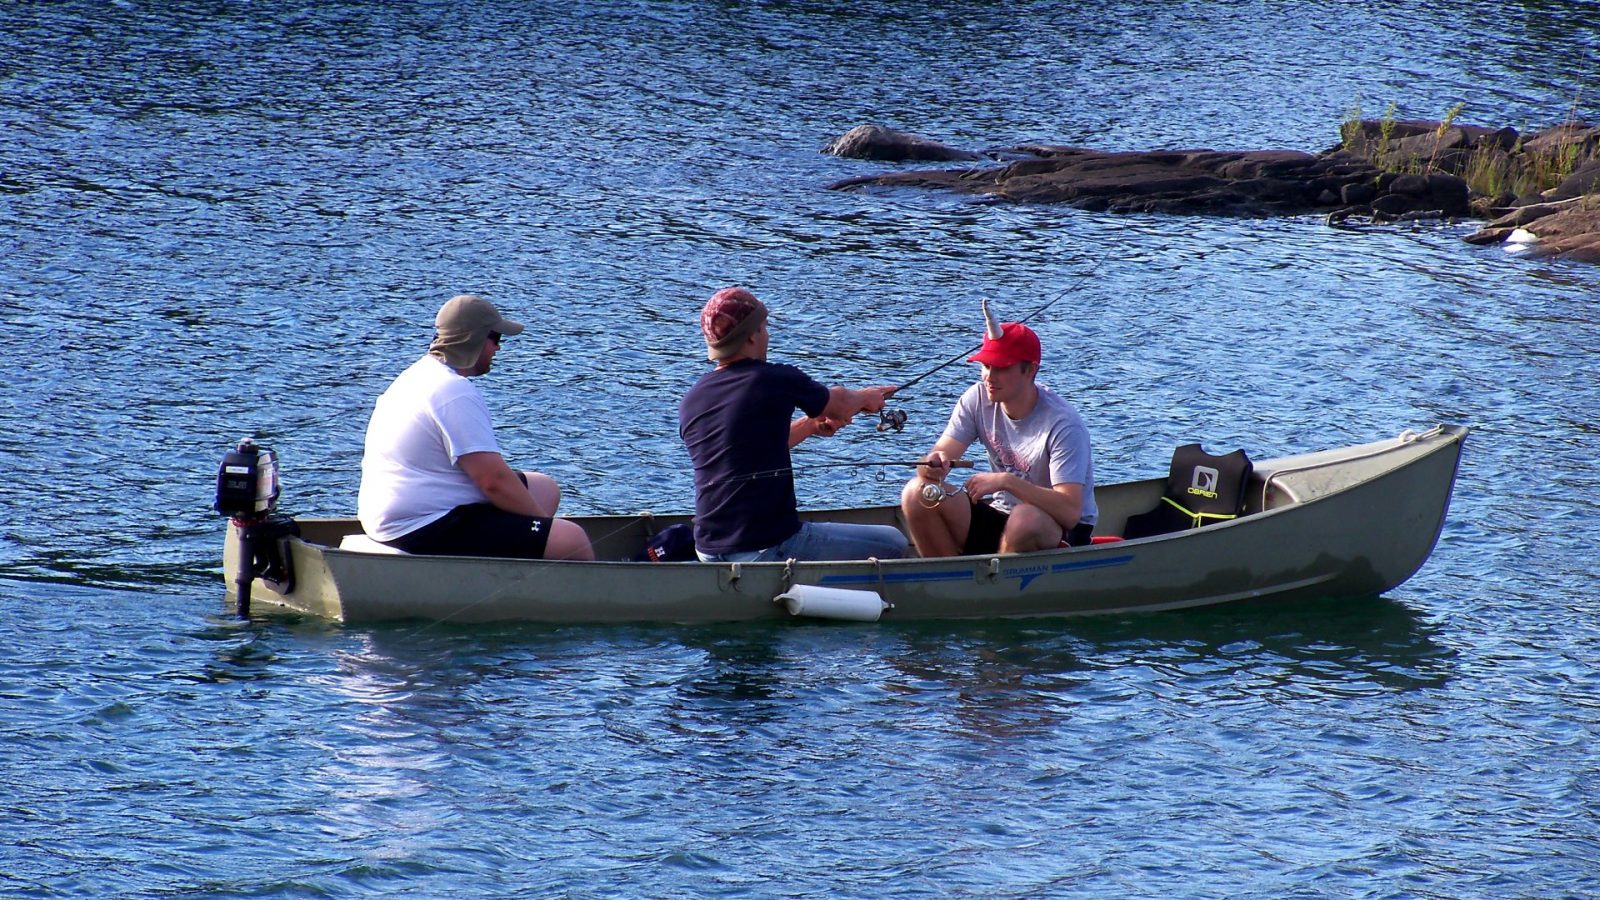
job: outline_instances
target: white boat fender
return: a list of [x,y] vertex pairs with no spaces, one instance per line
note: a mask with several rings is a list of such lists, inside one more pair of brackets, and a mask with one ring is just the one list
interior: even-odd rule
[[823,587],[814,585],[794,585],[773,599],[784,603],[791,615],[840,620],[874,622],[878,621],[883,611],[891,606],[878,593],[870,591]]

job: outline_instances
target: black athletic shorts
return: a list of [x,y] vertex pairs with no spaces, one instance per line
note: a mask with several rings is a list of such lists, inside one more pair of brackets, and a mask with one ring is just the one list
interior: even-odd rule
[[479,556],[489,557],[539,559],[544,557],[549,535],[554,519],[550,517],[533,517],[507,512],[489,503],[476,503],[459,506],[436,521],[385,543],[411,554]]
[[[481,502],[459,506],[436,521],[385,543],[410,554],[481,556],[487,557],[540,559],[544,557],[554,519],[550,517],[533,517],[507,512],[489,503]],[[525,485],[527,477],[518,472]]]
[[[961,552],[967,555],[993,553],[998,550],[1002,535],[1009,516],[987,503],[974,501],[970,527]],[[1083,546],[1091,543],[1094,525],[1080,523],[1065,534],[1069,546]]]

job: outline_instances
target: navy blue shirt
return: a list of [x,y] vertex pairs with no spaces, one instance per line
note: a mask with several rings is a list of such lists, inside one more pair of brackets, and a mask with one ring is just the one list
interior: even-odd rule
[[788,444],[791,420],[797,408],[814,417],[822,413],[829,399],[829,389],[792,366],[745,359],[707,373],[687,392],[680,404],[680,434],[694,463],[696,495],[695,538],[697,550],[711,555],[759,550],[778,545],[800,529]]

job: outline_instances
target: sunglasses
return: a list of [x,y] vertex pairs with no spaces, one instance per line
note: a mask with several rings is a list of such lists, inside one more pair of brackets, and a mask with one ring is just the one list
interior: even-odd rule
[[487,339],[494,342],[498,347],[502,341],[502,335],[499,333],[494,331],[490,331]]

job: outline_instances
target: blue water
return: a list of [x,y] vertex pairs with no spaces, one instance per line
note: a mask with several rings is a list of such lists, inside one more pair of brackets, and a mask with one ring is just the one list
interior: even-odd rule
[[[1327,148],[1347,110],[1437,118],[1528,128],[1600,114],[1600,7],[1593,3],[981,3],[952,8],[882,2],[218,3],[8,3],[0,11],[0,321],[9,351],[0,438],[0,896],[853,896],[1554,897],[1591,895],[1600,876],[1600,694],[1595,559],[1600,270],[1463,244],[1471,222],[1344,234],[1311,217],[1270,221],[1091,214],[1063,208],[987,206],[920,191],[830,193],[824,184],[891,166],[830,158],[817,149],[853,125],[875,121],[969,148],[1041,141],[1103,147]],[[1105,482],[1163,472],[1172,446],[1195,439],[1264,457],[1383,437],[1444,420],[1474,427],[1439,548],[1417,577],[1383,598],[1061,622],[720,628],[345,627],[314,620],[234,620],[224,602],[213,475],[231,441],[253,434],[280,452],[288,513],[349,514],[369,402],[426,343],[434,309],[453,292],[476,290],[534,327],[508,344],[483,384],[510,458],[563,479],[571,513],[688,509],[691,483],[675,429],[675,400],[704,368],[695,313],[713,289],[747,283],[774,307],[774,356],[845,384],[904,382],[971,345],[984,296],[1013,318],[1066,295],[1035,323],[1046,345],[1044,378],[1084,411]],[[902,436],[858,426],[797,452],[799,465],[914,454],[929,445],[970,374],[957,365],[917,385]],[[802,503],[814,507],[886,502],[898,489],[874,471],[831,467],[801,476]]]

